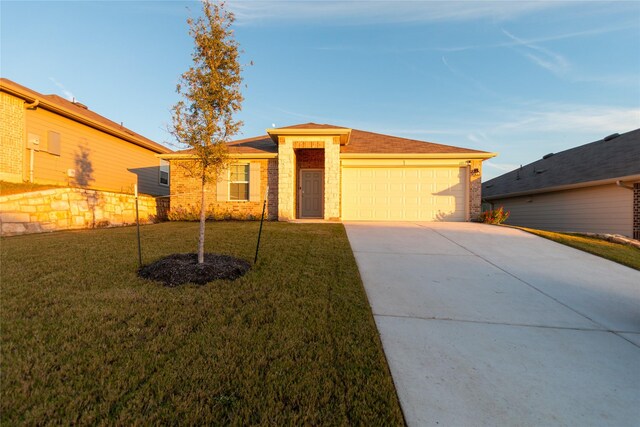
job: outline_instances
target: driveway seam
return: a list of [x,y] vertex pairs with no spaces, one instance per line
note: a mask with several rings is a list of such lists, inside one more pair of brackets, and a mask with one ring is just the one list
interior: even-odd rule
[[468,323],[509,326],[524,327],[548,329],[575,330],[575,331],[600,332],[607,333],[612,332],[617,334],[620,333],[634,334],[636,332],[622,331],[613,331],[605,329],[587,328],[574,327],[541,325],[517,323],[511,323],[488,321],[478,320],[460,319],[436,317],[428,317],[404,315],[378,314],[374,313],[374,317],[409,319],[413,319],[429,321],[433,320],[438,321],[455,322]]
[[597,325],[601,326],[606,331],[612,333],[624,340],[639,348],[640,346],[606,326],[575,309],[565,303],[546,293],[540,289],[501,267],[469,249],[448,237],[433,228],[423,225],[417,224],[421,227],[426,228],[432,231],[472,254],[483,260],[489,264],[502,271],[521,282],[568,309],[592,322]]

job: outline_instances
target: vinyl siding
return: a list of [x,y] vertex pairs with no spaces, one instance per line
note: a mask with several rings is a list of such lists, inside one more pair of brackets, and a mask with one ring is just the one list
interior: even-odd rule
[[[146,149],[40,108],[26,111],[26,133],[39,135],[41,151],[35,152],[34,171],[34,180],[39,183],[51,183],[61,185],[82,185],[82,163],[90,166],[92,172],[83,175],[90,175],[90,180],[84,185],[93,188],[118,192],[133,192],[133,185],[138,182],[140,192],[153,195],[169,195],[169,186],[159,184],[159,171],[160,161],[151,150]],[[57,132],[60,136],[60,156],[46,152],[49,132]],[[29,177],[29,150],[25,151],[24,176]],[[73,169],[77,172],[75,179],[67,176],[68,169]]]
[[492,201],[495,208],[502,206],[511,213],[507,224],[554,231],[605,233],[619,234],[631,237],[633,225],[633,191],[611,184],[592,187],[504,199]]

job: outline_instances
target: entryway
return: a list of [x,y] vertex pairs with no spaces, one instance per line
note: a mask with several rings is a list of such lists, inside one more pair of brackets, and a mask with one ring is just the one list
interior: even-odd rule
[[301,169],[300,174],[299,199],[300,213],[300,218],[323,218],[324,180],[324,174],[322,169]]

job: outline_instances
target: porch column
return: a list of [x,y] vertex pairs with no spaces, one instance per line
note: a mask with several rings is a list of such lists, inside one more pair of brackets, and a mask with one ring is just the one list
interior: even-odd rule
[[292,141],[282,136],[278,136],[278,141],[278,221],[287,221],[295,218],[294,206],[294,201],[295,193],[294,189],[295,177],[295,156],[293,148]]
[[341,201],[340,190],[341,180],[340,157],[340,137],[333,137],[331,142],[326,142],[325,147],[324,196],[324,220],[338,220],[340,217],[340,205]]

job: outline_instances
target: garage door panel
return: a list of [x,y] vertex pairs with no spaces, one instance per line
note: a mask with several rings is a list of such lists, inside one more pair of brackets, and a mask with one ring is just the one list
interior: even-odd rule
[[465,168],[353,168],[345,167],[342,173],[342,218],[346,220],[429,220],[464,221],[466,214],[465,209],[466,201]]

